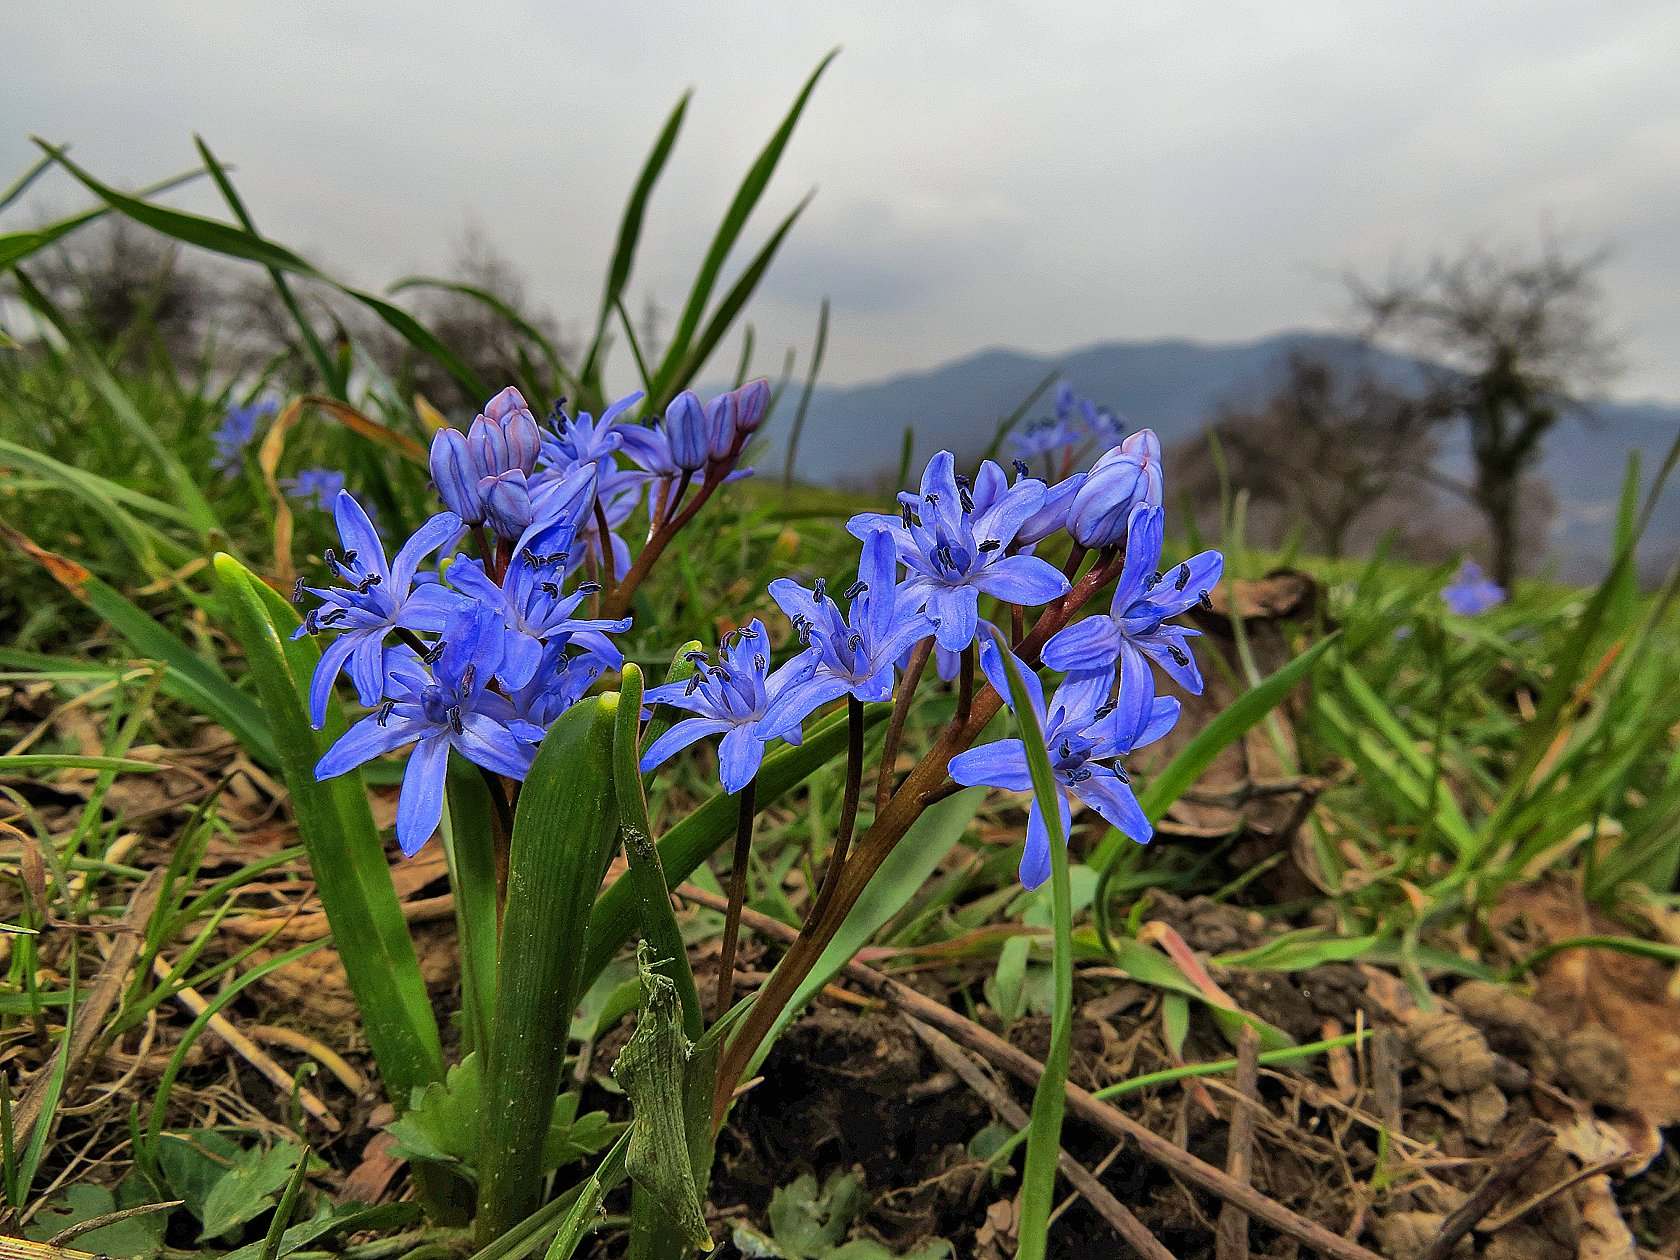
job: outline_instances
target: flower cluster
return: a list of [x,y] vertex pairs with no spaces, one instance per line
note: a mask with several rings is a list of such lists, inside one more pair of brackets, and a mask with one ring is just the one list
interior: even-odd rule
[[1032,420],[1011,436],[1012,454],[1026,461],[1042,460],[1047,466],[1071,462],[1080,448],[1091,442],[1105,449],[1118,441],[1123,431],[1123,424],[1112,412],[1089,399],[1076,395],[1068,381],[1060,381],[1056,389],[1053,415]]
[[[547,727],[623,657],[612,637],[629,629],[631,618],[598,612],[605,587],[630,569],[630,546],[618,531],[645,503],[651,536],[738,472],[739,457],[769,408],[769,385],[760,379],[702,405],[691,393],[678,395],[661,419],[633,419],[640,394],[618,400],[596,417],[556,403],[544,428],[517,389],[509,387],[490,400],[464,433],[447,427],[435,436],[429,463],[442,506],[389,557],[364,508],[328,476],[302,473],[291,488],[299,497],[331,495],[341,546],[324,554],[329,581],[316,587],[300,579],[293,597],[316,596],[297,635],[330,635],[310,685],[310,718],[321,727],[334,681],[346,671],[367,714],[334,743],[315,769],[321,779],[341,774],[381,754],[412,745],[399,802],[396,834],[405,854],[417,851],[438,827],[449,750],[496,776],[523,780]],[[458,550],[470,537],[477,554]]]
[[[449,751],[493,774],[522,780],[547,727],[623,657],[612,637],[630,628],[603,589],[640,573],[715,488],[740,475],[740,456],[770,407],[768,384],[757,380],[708,402],[684,391],[658,417],[635,419],[639,394],[614,402],[597,417],[556,404],[544,427],[514,388],[496,395],[464,433],[446,428],[435,437],[429,462],[444,510],[431,517],[389,559],[364,510],[341,489],[333,506],[343,549],[325,554],[332,583],[297,589],[317,596],[298,634],[332,632],[311,685],[311,716],[320,725],[334,681],[345,671],[369,710],[320,760],[317,775],[338,775],[378,755],[411,745],[396,826],[404,852],[417,851],[439,823]],[[647,747],[641,767],[650,771],[696,741],[718,735],[721,784],[735,794],[752,784],[771,741],[800,742],[804,721],[842,698],[852,707],[893,699],[912,657],[937,651],[939,673],[949,679],[963,669],[967,697],[974,664],[1007,702],[1003,634],[988,618],[1011,624],[1019,648],[1028,609],[1043,609],[1048,623],[1039,662],[1065,676],[1046,705],[1038,677],[1020,661],[1057,781],[1064,835],[1077,800],[1141,843],[1151,836],[1120,759],[1167,733],[1178,717],[1178,701],[1156,694],[1155,668],[1192,694],[1203,685],[1189,646],[1196,631],[1172,620],[1210,597],[1223,565],[1215,552],[1164,565],[1161,448],[1147,429],[1115,442],[1088,468],[1047,484],[1018,458],[1012,476],[990,460],[965,477],[950,452],[937,453],[894,513],[861,513],[847,524],[861,545],[856,577],[840,589],[778,577],[767,590],[793,630],[780,652],[760,619],[728,633],[713,654],[693,652],[689,677],[650,689],[645,700],[686,714]],[[958,754],[948,768],[957,782],[1028,790],[1027,754],[1020,739],[1008,739]],[[1066,624],[1072,581],[1091,552],[1097,556],[1080,598],[1114,579],[1109,611]],[[1048,826],[1034,803],[1020,875],[1032,888],[1049,873]],[[634,560],[624,525],[644,510],[647,542]],[[1060,537],[1068,560],[1060,569],[1036,552]],[[1057,412],[1069,424],[1080,404],[1064,386]],[[1105,432],[1092,408],[1085,429]]]

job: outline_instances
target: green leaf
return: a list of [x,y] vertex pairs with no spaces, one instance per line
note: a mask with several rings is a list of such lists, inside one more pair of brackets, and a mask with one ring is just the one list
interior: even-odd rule
[[195,1131],[189,1136],[162,1134],[156,1143],[156,1161],[159,1173],[173,1196],[183,1201],[189,1212],[202,1223],[209,1194],[217,1182],[233,1165],[243,1149],[224,1133],[214,1130]]
[[345,726],[335,704],[330,707],[324,732],[312,730],[303,700],[319,654],[311,637],[290,638],[298,620],[290,605],[231,557],[221,553],[214,560],[215,576],[235,633],[245,650],[269,722],[311,870],[388,1096],[397,1108],[405,1108],[414,1089],[443,1078],[443,1059],[437,1025],[360,775],[354,772],[323,782],[315,779],[314,765]]
[[[125,1219],[78,1235],[72,1243],[77,1252],[122,1257],[126,1260],[151,1260],[162,1250],[168,1211],[159,1211]],[[24,1232],[26,1237],[39,1242],[44,1242],[70,1227],[120,1210],[117,1197],[105,1186],[84,1182],[68,1188],[34,1218]]]
[[135,773],[153,773],[166,768],[165,764],[110,756],[67,754],[0,754],[0,774],[28,774],[42,771],[73,768]]
[[[449,1068],[445,1081],[432,1083],[414,1093],[409,1111],[385,1128],[398,1143],[398,1151],[410,1158],[457,1165],[471,1176],[478,1158],[478,1124],[482,1109],[481,1058],[475,1052]],[[623,1129],[600,1110],[578,1115],[579,1095],[569,1092],[557,1099],[541,1149],[540,1161],[544,1174],[603,1149]]]
[[283,1141],[266,1148],[240,1152],[229,1169],[218,1178],[205,1199],[202,1215],[203,1226],[199,1238],[201,1243],[222,1237],[269,1209],[290,1180],[303,1152],[295,1143]]
[[478,1237],[487,1243],[513,1227],[538,1207],[542,1183],[539,1155],[558,1088],[570,1020],[584,987],[584,949],[592,906],[616,837],[618,821],[612,778],[612,744],[618,695],[611,693],[586,699],[568,710],[549,729],[521,791],[512,835],[493,1034],[490,1044],[480,1128]]
[[776,1247],[792,1260],[818,1260],[829,1255],[844,1239],[851,1226],[867,1205],[861,1180],[850,1172],[838,1171],[830,1174],[819,1190],[815,1176],[808,1173],[774,1191],[768,1210],[768,1217]]
[[[0,234],[0,269],[7,268],[52,245],[70,233],[109,214],[110,206],[100,206],[38,228]],[[194,170],[156,183],[141,190],[141,196],[151,196],[166,192],[199,178],[205,172]],[[0,199],[0,209],[25,188],[55,160],[50,152]]]
[[643,997],[636,1028],[613,1068],[613,1076],[631,1101],[632,1123],[625,1164],[630,1177],[653,1198],[679,1232],[679,1238],[690,1247],[711,1250],[712,1244],[691,1162],[689,1137],[685,1121],[685,1091],[692,1044],[683,1032],[681,1007],[674,982],[651,967],[652,951],[644,944],[637,953]]
[[[415,1224],[420,1217],[419,1206],[411,1201],[370,1206],[354,1203],[321,1206],[311,1219],[288,1227],[280,1237],[276,1257],[287,1257],[335,1234],[367,1232],[389,1233]],[[248,1244],[225,1256],[223,1260],[263,1260],[265,1241]]]

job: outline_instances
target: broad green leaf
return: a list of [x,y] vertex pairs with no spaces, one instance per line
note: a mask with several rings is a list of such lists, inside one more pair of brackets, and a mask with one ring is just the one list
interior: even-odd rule
[[443,1078],[442,1052],[437,1025],[360,775],[354,772],[323,782],[315,778],[314,765],[345,726],[334,704],[323,732],[312,730],[303,698],[319,654],[311,637],[291,638],[297,619],[289,603],[224,553],[214,559],[214,573],[234,631],[245,650],[269,722],[311,870],[388,1096],[398,1109],[406,1107],[413,1089]]
[[[160,1211],[132,1217],[78,1235],[71,1245],[81,1254],[93,1253],[133,1260],[150,1260],[161,1252],[169,1213]],[[33,1219],[25,1231],[25,1236],[39,1242],[44,1242],[72,1226],[119,1211],[118,1199],[108,1187],[83,1181],[68,1188]],[[124,1203],[119,1206],[125,1208],[138,1204]]]
[[551,726],[521,791],[513,827],[502,938],[493,1034],[490,1042],[480,1127],[478,1237],[487,1243],[511,1229],[539,1206],[543,1178],[538,1157],[558,1089],[570,1020],[584,986],[584,942],[594,900],[616,837],[618,822],[612,778],[612,749],[617,693],[587,698],[566,712]]
[[275,1198],[286,1186],[304,1151],[294,1143],[282,1140],[269,1147],[242,1151],[211,1187],[204,1204],[199,1242],[207,1242],[224,1236],[273,1206]]

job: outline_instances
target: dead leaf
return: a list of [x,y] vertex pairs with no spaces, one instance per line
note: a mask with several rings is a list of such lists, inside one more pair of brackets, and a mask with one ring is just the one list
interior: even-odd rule
[[[1594,1025],[1617,1037],[1625,1051],[1628,1068],[1625,1107],[1660,1128],[1680,1123],[1680,1007],[1671,994],[1674,970],[1653,959],[1601,948],[1565,950],[1545,963],[1537,973],[1535,1001],[1567,1033]],[[1621,925],[1590,908],[1576,886],[1559,878],[1512,888],[1495,908],[1491,926],[1506,933],[1521,922],[1530,930],[1526,949],[1580,935],[1625,935]]]

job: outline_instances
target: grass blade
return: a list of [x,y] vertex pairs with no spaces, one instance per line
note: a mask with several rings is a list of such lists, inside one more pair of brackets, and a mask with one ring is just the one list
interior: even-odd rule
[[1053,965],[1053,1010],[1050,1041],[1043,1060],[1045,1068],[1034,1093],[1021,1190],[1018,1260],[1042,1260],[1047,1253],[1050,1215],[1053,1209],[1067,1076],[1071,1050],[1073,969],[1072,905],[1069,863],[1062,823],[1060,790],[1054,779],[1036,710],[1021,674],[1021,668],[1002,635],[997,635],[999,653],[1006,675],[1012,707],[1025,748],[1036,803],[1048,833],[1051,862],[1052,919],[1054,930]]

